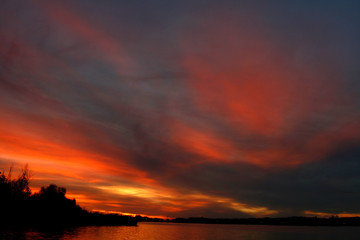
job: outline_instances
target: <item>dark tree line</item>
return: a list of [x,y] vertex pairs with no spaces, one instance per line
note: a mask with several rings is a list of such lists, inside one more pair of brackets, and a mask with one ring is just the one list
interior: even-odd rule
[[66,196],[66,189],[52,184],[46,187],[42,187],[38,193],[32,194],[29,185],[29,171],[27,166],[17,178],[12,179],[12,170],[10,169],[8,173],[0,172],[0,216],[1,226],[10,227],[29,226],[48,227],[84,225],[136,225],[136,220],[132,217],[115,214],[105,214],[90,212],[77,205],[75,199],[68,199]]

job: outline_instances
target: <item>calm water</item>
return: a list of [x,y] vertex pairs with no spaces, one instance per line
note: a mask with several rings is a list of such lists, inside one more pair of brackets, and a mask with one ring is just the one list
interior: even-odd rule
[[139,223],[139,227],[81,227],[49,232],[29,231],[24,232],[18,231],[5,232],[0,233],[0,239],[20,239],[33,240],[37,239],[62,240],[96,240],[94,239],[117,240],[221,240],[302,240],[335,240],[344,239],[349,240],[356,239],[360,239],[360,227],[303,227],[281,226],[267,226],[245,225],[222,225],[190,224],[154,223]]

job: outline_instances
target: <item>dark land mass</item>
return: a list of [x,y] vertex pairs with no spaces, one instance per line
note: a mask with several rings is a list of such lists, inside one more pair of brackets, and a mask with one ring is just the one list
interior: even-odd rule
[[138,222],[158,222],[181,223],[223,224],[273,225],[306,226],[360,226],[360,217],[354,217],[342,218],[335,216],[328,218],[306,217],[266,218],[246,218],[238,219],[208,218],[198,217],[169,219],[153,218],[138,216],[134,217],[115,214],[105,214],[87,211],[76,204],[76,200],[66,198],[66,189],[52,184],[47,187],[42,187],[39,193],[32,194],[29,187],[29,173],[26,167],[21,175],[16,179],[11,179],[11,169],[6,176],[4,172],[0,172],[0,228],[18,228],[27,227],[50,228],[86,226],[92,225],[103,226],[136,226]]
[[152,218],[136,216],[138,222],[158,222],[181,223],[189,223],[212,224],[232,224],[255,225],[271,225],[294,226],[360,226],[360,217],[350,217],[342,218],[334,216],[329,218],[305,217],[296,217],[274,218],[247,218],[235,219],[213,218],[205,218],[201,217],[197,218],[196,217],[186,218],[166,219]]
[[32,194],[29,187],[29,174],[26,167],[22,174],[16,179],[11,179],[11,170],[8,175],[0,172],[0,228],[36,227],[48,227],[77,226],[100,225],[109,225],[118,226],[122,225],[133,226],[137,226],[137,221],[134,217],[115,214],[105,214],[94,212],[90,212],[77,205],[75,199],[69,199],[65,197],[66,189],[52,184],[47,187],[42,187],[39,193]]
[[170,220],[170,222],[181,223],[198,223],[221,224],[236,224],[259,225],[277,225],[300,226],[360,226],[360,218],[356,217],[342,218],[334,216],[329,218],[305,217],[297,217],[275,218],[261,218],[227,219],[222,219],[200,218],[177,218],[173,220]]

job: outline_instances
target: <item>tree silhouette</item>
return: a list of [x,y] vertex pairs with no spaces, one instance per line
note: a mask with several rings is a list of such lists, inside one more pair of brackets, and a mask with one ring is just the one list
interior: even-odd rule
[[17,226],[46,226],[85,225],[136,225],[136,220],[132,217],[113,214],[103,214],[90,212],[83,209],[77,204],[75,199],[68,199],[66,196],[66,189],[52,184],[46,187],[41,187],[39,193],[31,194],[29,183],[30,175],[27,165],[17,179],[12,179],[12,167],[7,174],[0,172],[0,221],[5,223],[0,228],[6,226],[14,227]]

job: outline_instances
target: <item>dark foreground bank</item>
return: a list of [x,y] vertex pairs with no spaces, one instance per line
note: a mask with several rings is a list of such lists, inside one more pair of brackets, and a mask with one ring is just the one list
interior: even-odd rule
[[48,227],[73,226],[102,225],[109,225],[118,226],[122,225],[133,226],[137,225],[137,221],[134,217],[115,214],[105,214],[87,211],[76,204],[76,200],[66,198],[66,189],[52,184],[47,187],[42,187],[39,193],[32,194],[29,187],[29,174],[27,168],[21,174],[17,179],[11,179],[11,172],[6,175],[0,171],[0,228],[19,227]]

